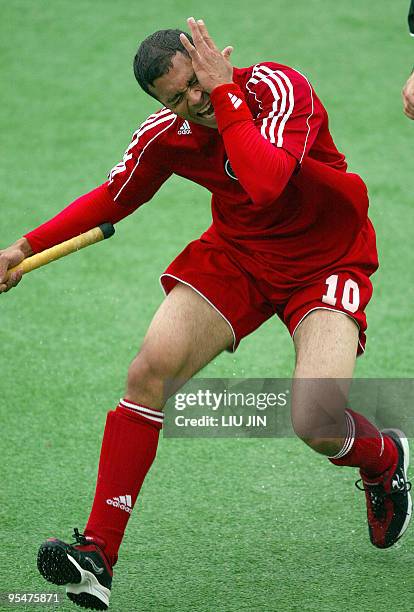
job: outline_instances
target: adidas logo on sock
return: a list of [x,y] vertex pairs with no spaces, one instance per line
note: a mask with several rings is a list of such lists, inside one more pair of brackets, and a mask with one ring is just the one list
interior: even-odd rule
[[235,109],[237,110],[242,103],[242,100],[235,95],[230,93],[228,93],[228,95]]
[[132,510],[132,500],[130,495],[124,495],[126,496],[113,497],[112,499],[110,498],[106,500],[107,504],[125,511],[130,514],[131,514]]
[[188,135],[192,133],[191,130],[189,123],[186,119],[178,131],[178,135]]

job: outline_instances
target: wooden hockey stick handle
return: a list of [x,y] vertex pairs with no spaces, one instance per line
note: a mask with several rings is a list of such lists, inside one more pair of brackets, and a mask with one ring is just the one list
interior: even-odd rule
[[110,237],[115,233],[115,229],[111,223],[105,223],[88,231],[25,259],[20,263],[7,271],[7,279],[15,271],[22,270],[24,274],[43,266],[58,259],[81,249]]

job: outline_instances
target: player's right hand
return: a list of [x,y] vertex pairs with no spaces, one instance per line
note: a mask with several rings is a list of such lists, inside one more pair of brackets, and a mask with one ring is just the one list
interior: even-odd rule
[[22,271],[16,270],[8,279],[7,276],[8,269],[9,270],[23,261],[29,253],[25,239],[23,239],[18,241],[9,247],[0,251],[0,294],[8,291],[19,283],[23,275]]

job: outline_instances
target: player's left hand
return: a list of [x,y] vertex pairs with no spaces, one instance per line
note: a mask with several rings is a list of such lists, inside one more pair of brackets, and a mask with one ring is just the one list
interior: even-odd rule
[[233,69],[229,59],[234,47],[228,46],[221,53],[210,36],[203,20],[196,20],[192,17],[187,20],[194,42],[194,47],[183,33],[180,36],[181,42],[189,54],[199,83],[207,93],[211,93],[212,90],[219,85],[226,83],[232,83]]

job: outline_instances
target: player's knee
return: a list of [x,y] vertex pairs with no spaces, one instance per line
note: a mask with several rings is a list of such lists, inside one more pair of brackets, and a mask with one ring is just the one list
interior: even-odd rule
[[162,375],[159,366],[151,355],[146,350],[141,350],[131,363],[128,370],[127,384],[129,388],[133,388],[138,387],[142,388],[146,386],[150,388],[157,386],[162,382]]
[[305,410],[296,408],[292,405],[291,418],[292,426],[295,434],[305,442],[312,437],[312,424],[311,420]]
[[345,413],[345,407],[342,405],[335,405],[334,403],[315,400],[314,398],[309,398],[307,402],[304,398],[299,402],[292,401],[291,420],[293,429],[296,435],[309,445],[314,446],[312,441],[321,439],[340,438],[346,430]]
[[321,421],[321,418],[312,418],[299,412],[292,412],[292,422],[293,428],[297,436],[308,446],[318,453],[328,456],[334,456],[337,452],[337,441],[340,434],[337,427],[332,429],[331,423]]
[[127,393],[130,398],[140,402],[159,406],[163,405],[168,397],[168,391],[170,380],[174,378],[174,364],[169,363],[162,351],[144,344],[140,351],[129,366],[127,380]]

